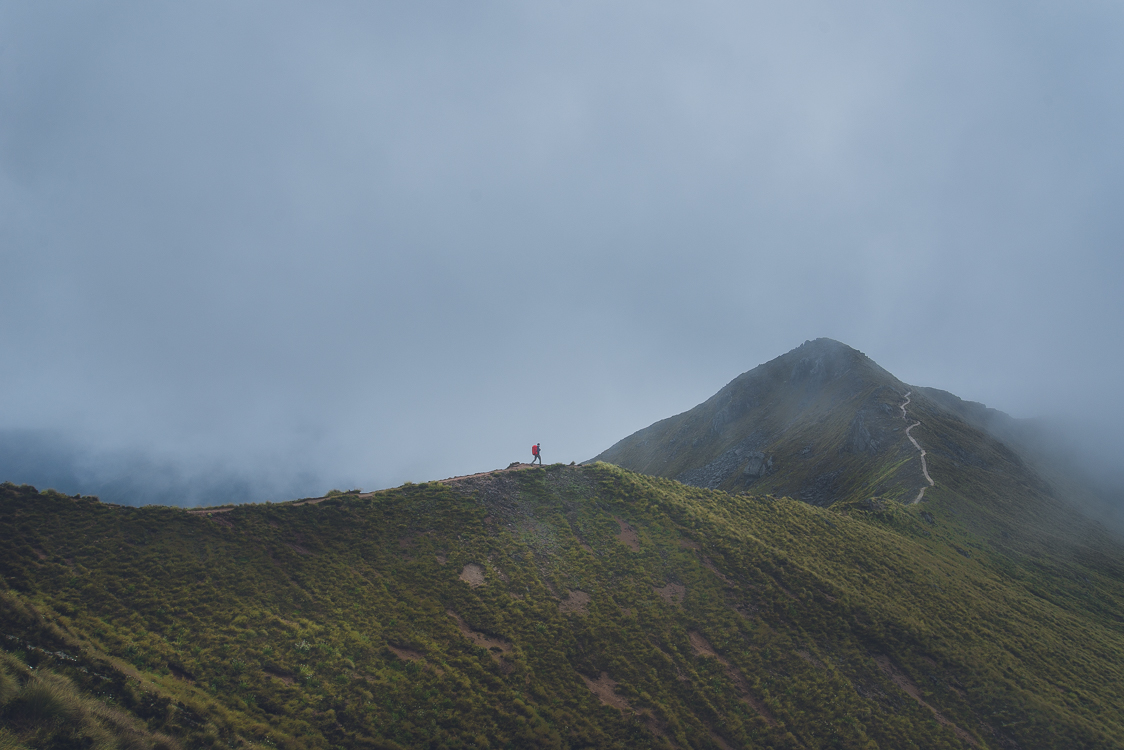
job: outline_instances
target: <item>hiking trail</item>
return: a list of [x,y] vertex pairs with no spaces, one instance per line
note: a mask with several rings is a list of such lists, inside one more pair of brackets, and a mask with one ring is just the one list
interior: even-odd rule
[[[916,439],[910,434],[911,430],[920,425],[921,421],[916,421],[907,428],[906,433],[907,437],[913,445],[920,453],[923,474],[930,488],[935,485],[927,469],[926,452],[920,445]],[[904,402],[900,406],[903,420],[908,421],[906,406],[910,403],[912,391],[907,391]],[[929,487],[922,487],[911,504],[918,504],[923,498],[925,491]]]
[[[514,462],[504,469],[499,469],[472,474],[447,478],[438,481],[444,484],[458,482],[462,480],[529,469],[534,465],[520,462]],[[235,509],[236,505],[219,506],[185,509],[188,514],[210,516],[229,512]],[[275,505],[289,507],[318,504],[331,498],[328,496],[301,499],[300,500],[275,503]],[[387,489],[368,492],[352,492],[342,493],[333,497],[370,498]]]

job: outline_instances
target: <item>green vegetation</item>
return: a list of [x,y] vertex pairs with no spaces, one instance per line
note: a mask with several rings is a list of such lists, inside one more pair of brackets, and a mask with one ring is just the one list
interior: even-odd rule
[[[1008,512],[1009,496],[977,497],[974,489],[939,481],[923,505],[904,506],[891,499],[848,500],[826,509],[791,500],[705,490],[598,464],[510,470],[448,483],[431,482],[370,494],[338,494],[315,503],[238,506],[209,515],[162,507],[126,508],[9,485],[0,486],[0,641],[7,670],[0,682],[6,741],[38,747],[74,747],[68,726],[108,748],[182,743],[182,747],[446,747],[1121,748],[1124,724],[1124,555],[1116,543],[1073,519],[1066,534],[1039,532],[1040,513]],[[67,698],[26,709],[36,691],[56,690]]]
[[153,748],[178,748],[179,744],[173,739],[152,732],[134,716],[113,706],[111,700],[102,700],[82,693],[69,678],[45,668],[33,670],[13,655],[0,652],[0,749],[89,747],[101,750],[149,750]]

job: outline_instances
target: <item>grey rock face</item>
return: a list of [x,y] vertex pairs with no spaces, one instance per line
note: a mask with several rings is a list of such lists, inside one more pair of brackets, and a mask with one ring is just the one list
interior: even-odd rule
[[772,457],[755,448],[763,439],[762,435],[755,433],[704,466],[684,472],[675,478],[679,481],[691,485],[711,489],[715,489],[740,472],[750,482],[765,475],[773,466]]
[[875,454],[889,443],[889,435],[902,424],[888,404],[868,402],[852,419],[842,448],[843,452]]
[[845,451],[852,453],[876,452],[878,448],[878,442],[872,435],[864,416],[860,411],[851,422],[844,447]]
[[747,477],[757,478],[764,476],[767,471],[772,468],[773,462],[772,457],[767,457],[763,452],[757,451],[753,451],[748,454],[748,460],[742,473]]
[[812,505],[826,507],[839,498],[837,483],[843,473],[841,469],[832,471],[821,474],[792,493],[795,499],[799,499]]
[[789,378],[792,383],[812,382],[821,383],[840,377],[850,371],[853,355],[858,353],[848,347],[830,339],[819,339],[803,343],[796,351],[802,355],[793,366]]
[[871,497],[871,498],[860,501],[858,505],[860,509],[871,511],[880,512],[887,510],[887,505],[885,501],[877,497]]

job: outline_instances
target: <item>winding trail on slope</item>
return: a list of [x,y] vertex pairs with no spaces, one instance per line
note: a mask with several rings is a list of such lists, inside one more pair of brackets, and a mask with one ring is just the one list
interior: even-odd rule
[[[922,448],[918,442],[910,433],[913,428],[921,425],[921,421],[916,421],[906,429],[906,436],[920,453],[923,474],[930,487],[934,486],[934,482],[927,470],[926,451]],[[900,406],[903,420],[908,421],[906,406],[910,403],[912,391],[907,391],[904,402]],[[922,487],[916,497],[911,504],[919,503],[923,498],[925,491],[928,487]]]

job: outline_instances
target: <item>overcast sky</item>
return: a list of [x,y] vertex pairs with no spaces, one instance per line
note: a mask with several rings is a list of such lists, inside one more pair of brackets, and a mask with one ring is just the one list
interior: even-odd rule
[[[453,2],[2,3],[0,25],[0,430],[63,435],[88,463],[137,456],[212,478],[227,472],[259,482],[278,498],[347,485],[376,488],[507,466],[540,441],[547,461],[586,460],[633,431],[701,402],[738,374],[821,335],[856,346],[906,382],[939,387],[1021,417],[1068,412],[1107,426],[1124,418],[1119,382],[1124,363],[1124,5],[1117,2]],[[1106,457],[1119,459],[1119,444],[1100,443]]]

